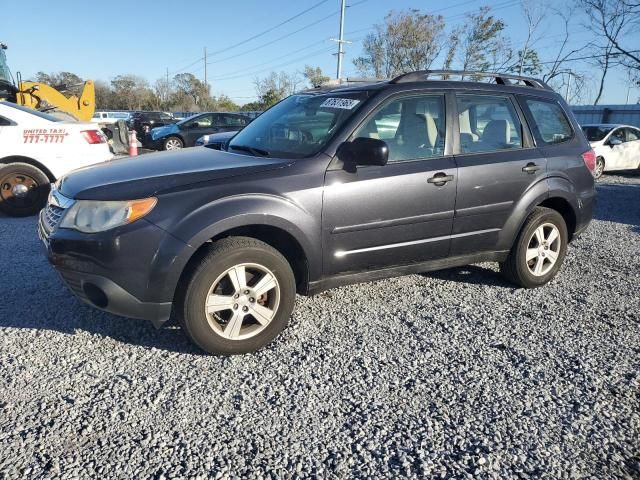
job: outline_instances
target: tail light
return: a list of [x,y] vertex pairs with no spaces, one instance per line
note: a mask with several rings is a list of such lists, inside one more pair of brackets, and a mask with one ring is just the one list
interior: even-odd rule
[[594,172],[596,164],[596,156],[595,151],[592,149],[587,151],[582,154],[582,158],[586,166],[593,175],[593,171]]
[[106,143],[107,140],[105,135],[99,130],[86,130],[81,132],[86,141],[90,144],[95,144]]

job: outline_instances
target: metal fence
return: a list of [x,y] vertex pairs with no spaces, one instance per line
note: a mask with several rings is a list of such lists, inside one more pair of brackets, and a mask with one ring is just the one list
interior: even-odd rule
[[616,123],[630,125],[640,127],[640,103],[633,105],[603,105],[591,106],[587,105],[581,106],[572,106],[571,108],[576,118],[580,124],[609,123]]

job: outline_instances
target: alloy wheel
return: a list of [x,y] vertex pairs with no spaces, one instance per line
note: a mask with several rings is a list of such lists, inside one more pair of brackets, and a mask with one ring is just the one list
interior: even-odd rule
[[526,252],[526,262],[530,273],[535,276],[544,276],[553,268],[557,261],[560,253],[561,245],[561,238],[559,230],[553,223],[544,223],[536,229],[529,240]]
[[210,288],[206,297],[205,312],[209,325],[216,333],[224,338],[232,340],[243,340],[259,334],[271,323],[277,313],[280,301],[280,286],[274,274],[267,268],[261,265],[252,263],[247,263],[234,266],[228,269],[215,280]]
[[177,139],[172,138],[168,140],[167,139],[165,146],[166,150],[177,150],[182,148],[182,146],[181,142]]

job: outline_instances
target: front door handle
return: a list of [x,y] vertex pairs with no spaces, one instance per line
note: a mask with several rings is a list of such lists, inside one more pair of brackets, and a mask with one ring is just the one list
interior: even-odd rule
[[446,184],[448,182],[453,181],[454,177],[453,175],[447,175],[443,172],[439,172],[432,177],[427,180],[428,182],[433,184],[437,186],[442,186]]
[[530,162],[532,163],[529,163],[524,167],[522,169],[523,172],[530,174],[535,174],[536,171],[540,170],[540,167],[536,165],[537,164]]

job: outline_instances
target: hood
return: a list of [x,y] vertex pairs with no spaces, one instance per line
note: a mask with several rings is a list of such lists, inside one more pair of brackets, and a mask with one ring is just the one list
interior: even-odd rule
[[292,160],[248,156],[198,147],[171,152],[161,152],[132,157],[128,157],[87,167],[73,171],[61,179],[58,186],[59,192],[70,198],[90,200],[128,200],[152,196],[161,191],[203,182],[286,167]]
[[158,127],[151,129],[150,133],[153,140],[157,139],[171,133],[176,133],[178,130],[178,126],[175,124],[170,124],[164,126]]

